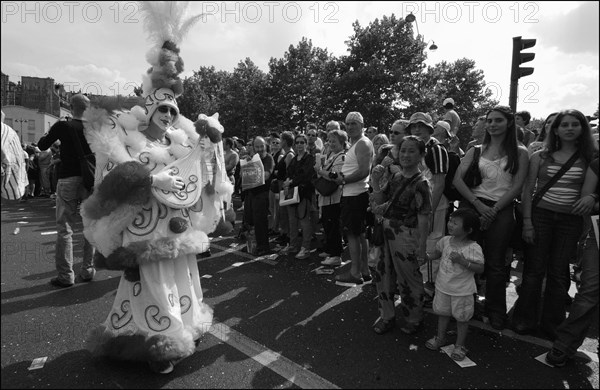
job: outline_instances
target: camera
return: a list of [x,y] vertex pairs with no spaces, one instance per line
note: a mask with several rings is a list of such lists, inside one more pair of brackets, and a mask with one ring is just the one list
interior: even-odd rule
[[328,176],[329,176],[330,179],[334,180],[338,178],[338,173],[334,171],[333,171],[331,172],[330,172]]

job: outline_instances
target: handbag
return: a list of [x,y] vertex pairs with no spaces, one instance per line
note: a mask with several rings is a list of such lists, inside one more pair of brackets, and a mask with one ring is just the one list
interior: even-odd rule
[[380,246],[384,245],[384,228],[382,223],[380,222],[375,222],[375,223],[372,229],[371,242],[372,245],[376,246]]
[[299,195],[298,186],[295,186],[292,190],[288,188],[288,190],[281,190],[280,193],[280,200],[279,202],[280,206],[286,206],[296,204],[300,202]]
[[532,199],[532,207],[535,207],[542,198],[549,188],[550,188],[562,177],[564,173],[572,167],[575,162],[579,157],[579,150],[573,154],[570,158],[552,178],[547,182],[545,186],[536,192]]
[[[337,190],[339,186],[336,182],[327,179],[323,177],[319,176],[311,181],[316,190],[323,196],[329,196],[333,194]],[[336,156],[325,170],[329,171],[334,164],[337,158],[341,153]]]
[[333,194],[337,190],[339,186],[336,182],[327,179],[323,177],[319,177],[311,181],[316,190],[323,196],[329,196]]
[[86,189],[90,192],[94,191],[93,190],[95,178],[95,155],[93,154],[85,155],[82,148],[79,136],[75,128],[70,126],[71,131],[74,136],[74,141],[75,147],[78,157],[80,166],[81,176],[83,180],[83,184]]
[[279,185],[279,181],[275,178],[271,181],[270,186],[270,191],[276,194],[277,194],[280,192]]
[[476,145],[478,146],[474,146],[474,152],[473,159],[470,165],[466,171],[463,180],[467,187],[472,188],[479,186],[482,182],[482,178],[481,173],[479,169],[479,160],[481,153],[481,145]]

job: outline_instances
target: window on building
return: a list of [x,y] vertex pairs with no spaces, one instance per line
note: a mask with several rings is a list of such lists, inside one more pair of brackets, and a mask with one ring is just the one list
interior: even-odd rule
[[31,119],[29,119],[28,122],[28,130],[34,130],[36,129],[35,124],[35,120]]

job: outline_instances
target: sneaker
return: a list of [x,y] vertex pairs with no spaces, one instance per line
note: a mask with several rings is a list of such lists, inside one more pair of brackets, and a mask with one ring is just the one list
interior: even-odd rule
[[74,283],[69,283],[62,281],[57,277],[50,279],[50,284],[56,287],[63,288],[73,287]]
[[319,257],[324,258],[328,258],[332,256],[330,254],[326,252],[323,252],[319,254]]
[[329,266],[340,266],[342,262],[340,257],[338,256],[330,256],[325,259],[325,260],[321,262],[322,265]]
[[364,274],[363,273],[362,278],[365,284],[370,283],[371,283],[373,279],[371,275],[372,274]]
[[172,361],[168,360],[169,361],[148,361],[151,370],[156,373],[162,374],[166,374],[171,373],[174,369],[174,365]]
[[362,278],[363,277],[358,278],[354,277],[350,272],[346,272],[348,273],[337,275],[335,278],[336,282],[347,284],[349,284],[362,285],[364,282]]
[[565,365],[568,358],[566,354],[566,353],[563,352],[556,348],[552,348],[546,355],[546,362],[552,365],[557,367],[561,367]]
[[80,282],[90,282],[93,280],[96,273],[96,270],[92,268],[92,272],[88,272],[88,276],[86,277],[83,276],[83,273],[80,274],[78,278]]
[[280,254],[285,255],[287,255],[293,252],[293,248],[288,244],[283,248],[281,249]]
[[408,322],[400,328],[401,331],[406,334],[411,335],[416,333],[420,330],[422,326],[422,322],[416,323],[410,323]]
[[301,249],[295,257],[297,259],[305,259],[309,257],[310,257],[310,251],[303,247]]

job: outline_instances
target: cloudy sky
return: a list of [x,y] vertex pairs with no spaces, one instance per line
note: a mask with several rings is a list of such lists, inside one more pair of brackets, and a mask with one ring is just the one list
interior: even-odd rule
[[[599,2],[358,2],[318,1],[305,3],[288,1],[226,2],[193,2],[189,10],[194,14],[205,13],[207,17],[192,29],[182,45],[181,52],[186,67],[185,76],[201,66],[213,66],[217,69],[232,71],[238,62],[248,57],[266,73],[270,57],[281,58],[290,45],[295,45],[304,37],[337,56],[346,54],[345,40],[352,35],[352,23],[357,20],[363,26],[385,15],[405,16],[412,11],[417,17],[417,28],[426,40],[434,40],[439,49],[428,53],[427,65],[432,65],[444,60],[451,62],[464,57],[474,60],[477,68],[484,71],[486,81],[501,104],[508,104],[512,38],[518,36],[537,39],[536,47],[527,50],[536,54],[534,61],[526,64],[535,68],[534,74],[520,79],[518,109],[528,109],[534,117],[544,117],[550,112],[565,108],[576,108],[589,115],[597,110],[599,98]],[[109,95],[131,93],[133,84],[141,84],[141,74],[149,67],[144,58],[149,45],[145,37],[135,2],[32,2],[2,1],[1,70],[15,83],[22,76],[52,77],[57,83],[65,83],[68,90],[78,90]]]

